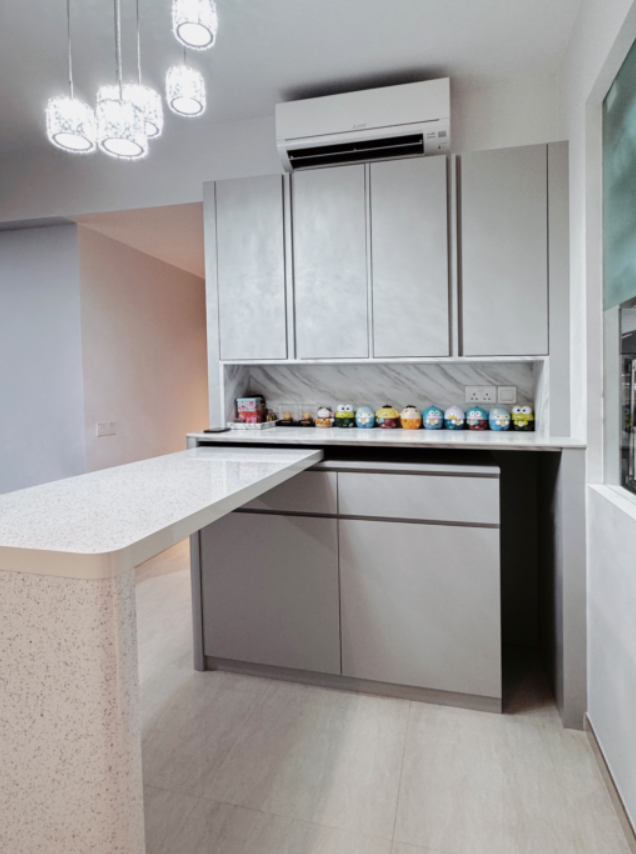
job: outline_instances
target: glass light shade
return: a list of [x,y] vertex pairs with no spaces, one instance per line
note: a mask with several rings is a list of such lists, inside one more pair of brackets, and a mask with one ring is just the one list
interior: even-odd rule
[[205,84],[203,76],[193,68],[183,65],[169,67],[166,77],[166,93],[169,106],[177,114],[190,117],[201,115],[204,111],[206,106],[206,99]]
[[218,28],[218,18],[216,6],[213,0],[173,0],[173,31],[177,39],[187,47],[197,50],[203,50],[212,46],[215,40]]
[[100,149],[109,155],[124,159],[136,159],[146,156],[148,149],[148,139],[145,129],[145,119],[142,110],[132,102],[120,98],[120,90],[117,85],[100,87],[97,97],[97,106],[98,142]]
[[94,109],[78,99],[67,97],[57,97],[49,100],[46,111],[47,129],[48,138],[54,145],[63,150],[75,153],[90,153],[96,149],[97,125]]
[[158,137],[162,133],[164,119],[163,112],[162,99],[158,92],[147,86],[139,84],[128,84],[123,86],[123,99],[138,107],[143,112],[145,123],[145,130],[146,134],[149,139]]

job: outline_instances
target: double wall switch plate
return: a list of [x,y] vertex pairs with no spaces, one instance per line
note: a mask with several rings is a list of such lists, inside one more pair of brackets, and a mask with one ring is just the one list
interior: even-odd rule
[[498,386],[498,395],[497,402],[503,404],[515,404],[517,401],[517,388],[514,386]]
[[98,422],[96,425],[96,431],[97,437],[107,436],[116,434],[116,421],[108,421],[106,422]]
[[497,387],[493,386],[467,386],[465,389],[465,403],[497,403]]

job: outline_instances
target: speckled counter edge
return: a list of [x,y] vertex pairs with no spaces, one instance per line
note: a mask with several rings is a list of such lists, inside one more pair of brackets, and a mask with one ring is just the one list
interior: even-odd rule
[[39,576],[7,571],[0,573],[0,816],[0,851],[9,854],[145,854],[143,806],[134,572],[99,581]]

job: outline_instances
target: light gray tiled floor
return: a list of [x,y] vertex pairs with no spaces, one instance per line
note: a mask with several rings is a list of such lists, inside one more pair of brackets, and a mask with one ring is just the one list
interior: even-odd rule
[[630,854],[584,734],[563,730],[544,677],[532,657],[517,651],[506,665],[506,714],[501,716],[391,699],[363,696],[231,674],[192,671],[191,618],[187,543],[183,543],[138,568],[138,613],[147,845],[150,854]]

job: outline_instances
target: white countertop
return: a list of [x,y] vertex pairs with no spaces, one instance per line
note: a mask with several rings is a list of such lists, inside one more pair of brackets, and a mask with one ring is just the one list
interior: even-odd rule
[[336,445],[347,445],[355,447],[375,446],[401,448],[437,448],[495,450],[532,450],[547,451],[573,448],[582,449],[586,447],[585,443],[578,439],[566,437],[548,437],[532,432],[458,431],[442,430],[366,429],[273,427],[262,430],[239,430],[213,434],[203,433],[193,433],[187,435],[202,442],[219,443],[256,443],[321,446]]
[[318,462],[324,457],[320,450],[206,447],[194,449],[62,480],[0,496],[0,570],[79,578],[105,578],[124,572]]

